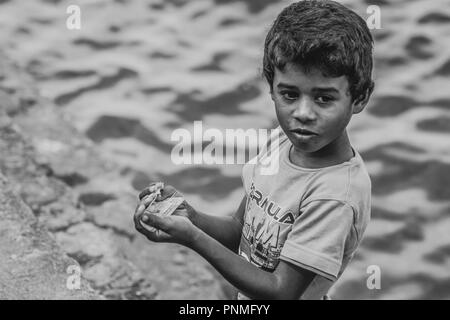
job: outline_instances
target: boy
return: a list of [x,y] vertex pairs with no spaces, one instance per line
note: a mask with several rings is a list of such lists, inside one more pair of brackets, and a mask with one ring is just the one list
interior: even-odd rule
[[[273,176],[260,174],[260,163],[244,165],[242,177],[246,193],[236,213],[231,217],[217,217],[200,213],[184,202],[173,216],[163,218],[150,214],[143,214],[144,209],[156,198],[154,185],[142,191],[134,217],[136,229],[152,241],[176,242],[195,250],[207,260],[232,284],[239,290],[238,298],[267,299],[323,299],[332,285],[340,276],[356,251],[370,217],[371,182],[360,155],[350,144],[346,128],[353,114],[361,112],[367,103],[374,87],[371,77],[372,65],[372,38],[364,20],[352,11],[333,1],[310,1],[295,2],[280,13],[266,37],[262,72],[268,82],[280,126],[279,135],[270,142],[279,144],[279,168]],[[177,192],[173,187],[165,187],[158,201]],[[142,224],[155,227],[162,232],[148,232]],[[260,158],[275,155],[259,154]]]

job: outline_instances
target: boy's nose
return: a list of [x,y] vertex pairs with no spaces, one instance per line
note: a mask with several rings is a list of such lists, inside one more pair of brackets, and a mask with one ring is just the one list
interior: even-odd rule
[[303,99],[299,99],[295,109],[293,115],[298,121],[303,122],[310,122],[315,120],[316,116],[314,110],[314,104],[311,100],[306,98],[301,98]]

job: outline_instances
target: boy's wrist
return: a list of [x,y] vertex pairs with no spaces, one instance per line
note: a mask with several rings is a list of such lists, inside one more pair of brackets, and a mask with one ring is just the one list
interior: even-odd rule
[[197,227],[198,226],[197,223],[198,214],[196,210],[193,208],[191,207],[187,210],[188,214],[188,218],[192,223],[193,225]]
[[193,250],[196,251],[198,251],[199,247],[203,240],[204,232],[200,229],[194,225],[188,246]]

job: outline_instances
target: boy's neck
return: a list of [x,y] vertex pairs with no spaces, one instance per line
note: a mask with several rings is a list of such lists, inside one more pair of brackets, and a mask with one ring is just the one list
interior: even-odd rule
[[341,136],[323,148],[313,153],[308,153],[304,152],[300,149],[298,149],[294,146],[290,149],[289,156],[289,160],[294,164],[304,168],[315,169],[336,165],[348,161],[355,156],[348,137],[346,129]]

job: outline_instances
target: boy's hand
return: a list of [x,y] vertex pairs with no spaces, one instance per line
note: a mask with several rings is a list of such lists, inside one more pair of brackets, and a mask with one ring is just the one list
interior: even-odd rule
[[[170,217],[160,217],[153,214],[144,214],[144,212],[152,201],[162,201],[170,197],[175,194],[175,196],[182,196],[182,194],[173,187],[167,184],[161,191],[161,195],[155,193],[158,188],[157,183],[152,183],[151,185],[140,192],[139,197],[140,200],[136,208],[134,216],[135,229],[146,236],[149,240],[157,242],[175,242],[186,245],[190,244],[191,232],[190,228],[196,228],[191,222],[196,212],[185,200]],[[161,230],[162,231],[152,232],[143,227],[143,223]]]
[[[155,193],[157,190],[157,183],[151,183],[150,186],[142,190],[139,195],[139,202],[136,208],[135,213],[135,218],[140,218],[144,212],[147,207],[155,200],[156,202],[165,200],[173,195],[182,197],[184,196],[171,185],[167,185],[161,190],[161,194],[159,195]],[[184,200],[183,202],[172,215],[177,215],[186,217],[192,221],[196,213],[195,209],[192,207]]]
[[[138,231],[145,235],[150,241],[159,242],[175,242],[190,247],[192,246],[198,233],[199,229],[193,225],[191,221],[186,217],[177,215],[173,215],[165,217],[161,217],[154,214],[145,213],[141,219],[141,225],[138,229]],[[148,231],[142,224],[148,225],[157,229],[155,232]]]
[[139,195],[139,200],[144,200],[142,199],[156,192],[157,192],[159,188],[161,191],[161,195],[157,200],[161,200],[161,196],[165,193],[171,195],[175,192],[172,191],[177,191],[172,187],[170,185],[166,186],[161,182],[156,182],[152,183],[146,188],[141,191]]

